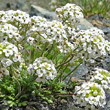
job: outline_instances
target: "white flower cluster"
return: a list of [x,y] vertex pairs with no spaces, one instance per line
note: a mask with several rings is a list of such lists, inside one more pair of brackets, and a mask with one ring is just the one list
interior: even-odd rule
[[80,7],[74,4],[67,3],[66,5],[60,8],[58,8],[56,9],[56,13],[60,19],[62,19],[64,23],[68,24],[67,25],[71,27],[71,26],[76,28],[78,23],[79,23],[79,19],[83,18],[83,13],[81,12],[82,10]]
[[71,52],[75,49],[74,45],[67,40],[66,40],[64,41],[63,41],[59,43],[57,43],[57,46],[61,53],[67,53]]
[[1,59],[0,57],[1,64],[5,67],[11,66],[10,65],[14,62],[12,61],[16,62],[20,62],[21,60],[21,55],[18,51],[17,47],[14,45],[6,41],[2,42],[0,44],[0,55]]
[[53,44],[53,42],[56,44],[60,51],[66,53],[72,49],[74,48],[73,44],[72,44],[69,42],[68,41],[67,34],[65,30],[65,28],[62,24],[62,23],[56,20],[54,20],[51,22],[47,21],[43,18],[38,16],[35,16],[31,18],[32,23],[34,24],[31,29],[27,32],[28,37],[29,36],[27,40],[27,42],[31,45],[37,45],[48,42],[49,44]]
[[[19,41],[20,41],[22,37],[20,35],[18,29],[14,26],[10,24],[2,24],[4,25],[0,25],[0,42],[4,41],[8,41],[10,38],[12,43],[13,40],[14,42]],[[12,38],[12,39],[11,40],[11,38]]]
[[51,60],[49,60],[45,57],[40,57],[36,59],[35,60],[32,65],[31,63],[27,69],[27,71],[30,73],[28,74],[32,74],[37,73],[37,77],[38,76],[36,80],[39,82],[45,82],[47,78],[47,80],[52,80],[56,77],[57,73],[56,68],[55,70],[55,66]]
[[110,73],[106,70],[99,68],[95,68],[95,72],[94,70],[90,76],[89,74],[88,80],[99,84],[105,89],[108,90],[110,90]]
[[[37,39],[43,40],[41,41],[44,42],[50,42],[48,43],[52,44],[54,40],[56,42],[61,42],[65,40],[63,39],[67,39],[66,34],[66,30],[65,32],[64,27],[61,22],[60,22],[56,20],[51,21],[53,22],[45,21],[46,20],[38,16],[37,18],[37,16],[32,18],[31,18],[33,22],[33,18],[35,21],[34,24],[35,24],[30,30],[28,33],[30,34],[28,35]],[[35,17],[36,19],[34,19]],[[34,36],[33,35],[34,32]]]
[[64,27],[61,22],[57,21],[58,20],[54,20],[51,22],[46,23],[48,24],[46,31],[46,34],[42,34],[42,36],[45,36],[46,40],[52,44],[54,40],[56,43],[59,43],[65,40],[66,38],[67,40],[66,31],[65,32]]
[[31,26],[32,26],[27,32],[27,37],[28,35],[27,42],[31,45],[35,45],[33,46],[37,45],[41,45],[39,44],[43,43],[43,41],[47,40],[43,38],[45,37],[41,36],[42,33],[45,33],[46,28],[48,25],[47,24],[47,20],[45,18],[38,16],[34,16],[30,18],[31,20]]
[[102,87],[100,87],[102,86],[98,84],[93,82],[84,82],[81,86],[77,86],[75,87],[75,91],[73,97],[75,104],[76,104],[82,107],[85,107],[85,110],[95,110],[95,106],[100,107],[98,106],[104,107],[104,106],[106,103],[105,99],[106,99],[105,93]]
[[45,28],[46,30],[47,24],[47,20],[44,18],[40,16],[34,16],[29,19],[31,19],[31,23],[32,27],[31,27],[30,31],[36,31],[40,33],[44,32]]
[[[42,27],[45,26],[45,23],[47,22],[47,19],[44,18],[40,16],[32,16],[30,19],[31,19],[31,25],[32,25],[32,28],[35,28],[36,27],[37,28],[37,31],[41,31],[43,28],[40,28]],[[40,26],[42,26],[40,27]]]
[[104,35],[102,31],[103,30],[98,29],[93,27],[94,28],[91,28],[87,30],[82,30],[78,32],[78,33],[74,38],[75,43],[78,48],[77,51],[77,57],[84,59],[85,60],[94,58],[93,59],[99,58],[98,57],[107,55],[108,54],[106,53],[110,51],[110,43],[106,40],[104,39]]
[[[21,24],[26,24],[30,23],[30,21],[29,14],[28,14],[25,12],[19,10],[15,11],[14,10],[11,10],[7,11],[0,11],[0,19],[1,23],[11,23],[11,22],[15,23],[16,26],[21,26],[19,25]],[[19,28],[20,28],[21,27],[19,27]]]

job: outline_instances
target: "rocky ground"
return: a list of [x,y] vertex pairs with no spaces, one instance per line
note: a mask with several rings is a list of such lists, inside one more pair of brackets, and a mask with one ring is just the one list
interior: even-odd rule
[[40,6],[44,8],[49,9],[49,6],[48,5],[51,0],[0,0],[0,10],[7,10],[11,9],[15,10],[19,9],[23,11],[25,11],[29,13],[30,9],[30,8],[32,4]]
[[[47,18],[48,20],[57,19],[55,12],[51,12],[46,9],[49,9],[48,2],[49,4],[50,0],[7,0],[0,0],[0,10],[7,10],[11,9],[15,10],[19,9],[25,11],[31,15],[31,16],[36,15],[38,15]],[[62,101],[59,99],[56,100],[54,104],[48,104],[37,97],[35,97],[31,96],[31,97],[33,101],[29,102],[26,108],[21,108],[17,107],[15,108],[11,108],[9,109],[9,106],[6,106],[0,105],[0,110],[83,110],[82,108],[75,107],[73,103],[72,104],[72,99],[66,99]],[[106,19],[102,16],[99,16],[98,14],[97,14],[90,16],[91,17],[85,19],[81,19],[79,26],[80,29],[84,29],[84,30],[94,26],[94,27],[98,27],[99,29],[103,30],[103,31],[105,35],[105,39],[109,40],[110,42],[110,19]],[[90,65],[89,66],[85,65],[81,65],[78,69],[74,75],[74,77],[81,78],[79,79],[84,79],[85,77],[88,73],[93,67],[93,65]],[[96,59],[97,65],[94,65],[95,66],[101,67],[109,71],[110,71],[110,55],[102,59]],[[96,109],[99,110],[110,110],[110,92],[106,93],[107,100],[107,104],[106,104],[105,108],[101,109],[103,108]],[[39,101],[37,100],[39,99]]]

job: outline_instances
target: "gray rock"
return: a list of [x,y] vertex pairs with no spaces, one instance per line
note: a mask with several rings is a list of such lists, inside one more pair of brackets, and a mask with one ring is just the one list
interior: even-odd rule
[[23,108],[17,107],[15,108],[13,109],[15,110],[23,110]]
[[30,2],[27,1],[29,0],[0,0],[0,4],[1,4],[0,6],[0,10],[17,10],[18,9],[26,12],[29,13],[30,9],[30,5],[31,7]]
[[37,16],[41,16],[48,19],[53,20],[54,19],[58,20],[58,18],[56,14],[54,13],[56,12],[51,12],[39,6],[33,5],[31,5],[31,10],[29,14],[30,14],[30,16],[36,15]]
[[87,66],[86,66],[83,64],[79,66],[79,67],[74,74],[73,77],[76,77],[80,79],[84,79],[84,76],[86,76],[88,72],[88,70]]
[[109,41],[110,43],[110,33],[106,34],[106,36],[105,34],[104,39]]
[[30,3],[26,1],[28,0],[18,0],[16,3],[16,9],[19,9],[27,12],[28,14],[30,9]]
[[0,110],[9,110],[9,106],[8,105],[4,105],[0,104]]
[[[87,75],[89,71],[87,67],[88,66],[86,66],[83,64],[82,63],[74,73],[73,76],[72,75],[72,72],[65,80],[64,79],[65,83],[69,83],[68,82],[70,79],[72,77],[76,77],[74,78],[81,80],[79,79],[84,80],[85,80],[86,76]],[[71,69],[70,67],[71,71],[76,67],[74,65]]]
[[94,26],[90,23],[90,22],[83,18],[84,19],[80,19],[80,24],[79,22],[78,28],[81,30],[86,30],[92,27]]
[[106,34],[110,33],[110,27],[104,27],[106,28],[102,29],[105,34]]
[[109,32],[106,36],[106,38],[110,43],[110,34]]
[[110,70],[110,56],[108,56],[108,57],[104,59],[102,64],[104,69],[108,70],[109,72]]
[[88,17],[88,20],[98,20],[104,17],[97,15],[99,14],[93,14],[95,15],[90,15],[92,16]]

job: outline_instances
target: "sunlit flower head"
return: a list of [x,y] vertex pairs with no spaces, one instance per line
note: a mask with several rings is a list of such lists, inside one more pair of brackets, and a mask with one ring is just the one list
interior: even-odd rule
[[[76,104],[82,107],[85,107],[86,109],[86,105],[89,105],[89,107],[95,106],[93,107],[97,106],[95,107],[101,107],[99,106],[104,107],[105,103],[106,105],[105,97],[106,99],[105,93],[102,87],[100,87],[102,86],[98,84],[93,82],[84,82],[81,86],[77,87],[76,85],[75,90],[73,97],[74,100]],[[80,98],[81,100],[82,101],[79,100]]]

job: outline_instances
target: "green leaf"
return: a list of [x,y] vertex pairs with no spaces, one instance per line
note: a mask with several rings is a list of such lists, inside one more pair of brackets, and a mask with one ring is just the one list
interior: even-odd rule
[[18,103],[19,108],[21,106],[26,106],[27,105],[27,101],[22,101],[24,102]]
[[9,99],[14,100],[15,100],[15,98],[11,96],[8,96]]
[[71,71],[70,67],[69,69],[68,67],[65,71],[65,73],[67,73]]
[[14,102],[10,100],[8,102],[7,100],[7,105],[8,103],[10,107],[16,106],[18,105]]
[[1,98],[5,97],[5,95],[0,95]]
[[53,101],[52,100],[48,100],[48,103],[53,103]]

